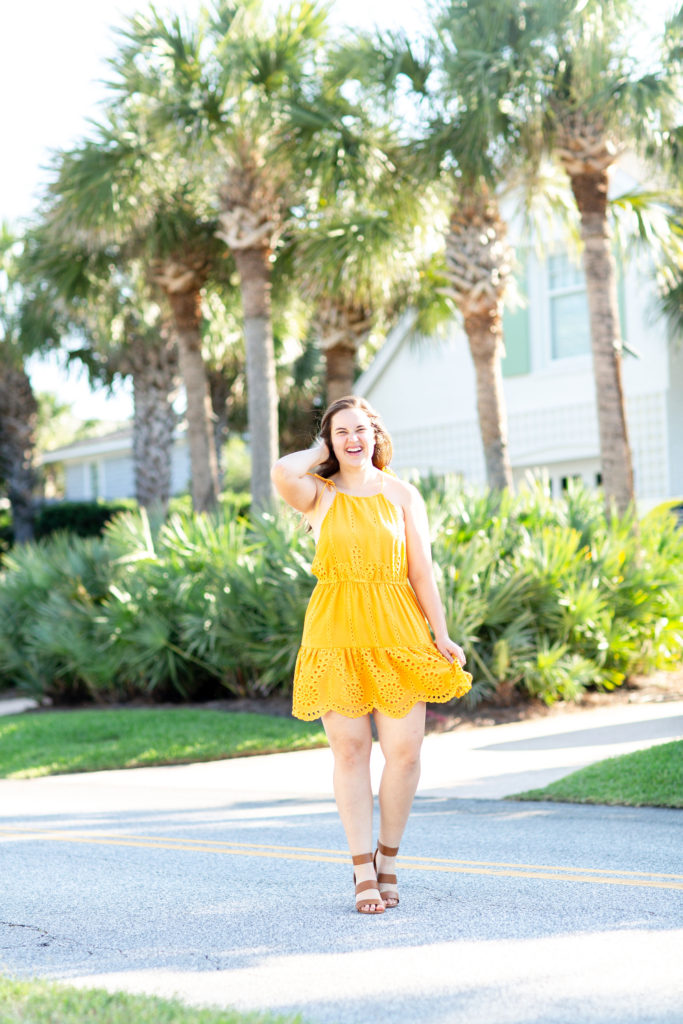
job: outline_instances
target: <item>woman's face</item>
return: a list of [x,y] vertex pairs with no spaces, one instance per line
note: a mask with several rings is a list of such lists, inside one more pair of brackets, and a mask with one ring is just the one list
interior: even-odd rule
[[367,462],[371,462],[375,445],[374,429],[369,417],[362,409],[357,408],[341,409],[332,417],[331,428],[331,440],[334,453],[341,467],[353,467],[362,465]]

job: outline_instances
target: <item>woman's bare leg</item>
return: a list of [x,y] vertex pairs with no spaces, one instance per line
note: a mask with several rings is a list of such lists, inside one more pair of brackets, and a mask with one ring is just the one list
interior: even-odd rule
[[[420,701],[403,719],[393,719],[375,711],[375,719],[379,741],[385,760],[379,791],[380,819],[379,839],[387,848],[399,847],[420,777],[420,754],[425,728],[426,704]],[[378,854],[377,861],[377,873],[395,874],[395,859]],[[396,901],[388,901],[388,905],[393,906]],[[387,885],[382,888],[395,888]]]
[[[321,718],[334,758],[333,784],[337,807],[346,835],[351,855],[367,854],[373,850],[372,828],[373,802],[370,774],[370,756],[372,744],[371,722],[368,716],[352,719],[331,711]],[[373,864],[355,865],[356,882],[375,879]],[[378,890],[368,889],[362,896],[370,900],[379,896]]]

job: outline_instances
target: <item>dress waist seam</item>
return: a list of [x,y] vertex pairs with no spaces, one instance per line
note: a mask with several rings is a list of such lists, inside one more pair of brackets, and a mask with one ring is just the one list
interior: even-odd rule
[[370,585],[393,586],[404,586],[409,585],[408,579],[400,580],[379,580],[356,578],[351,579],[329,580],[317,580],[317,586],[331,586],[349,583]]
[[406,644],[377,644],[347,644],[339,645],[314,643],[316,644],[302,643],[299,649],[304,652],[327,651],[338,651],[342,652],[355,651],[369,652],[373,650],[403,652],[428,651],[432,653],[439,653],[433,641],[429,640],[422,643]]

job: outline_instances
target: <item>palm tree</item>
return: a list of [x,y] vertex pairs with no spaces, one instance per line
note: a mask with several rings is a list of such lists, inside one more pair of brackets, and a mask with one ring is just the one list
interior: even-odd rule
[[159,286],[170,307],[187,401],[188,436],[192,469],[192,498],[196,511],[211,509],[217,501],[219,484],[208,382],[201,349],[202,292],[211,274],[226,275],[224,253],[216,238],[217,223],[202,209],[201,196],[192,183],[179,183],[179,167],[159,167],[151,151],[143,117],[132,115],[122,118],[113,110],[109,126],[96,126],[97,136],[59,157],[56,176],[51,188],[52,201],[46,216],[56,237],[71,237],[90,246],[93,253],[107,244],[117,244],[123,260],[141,260],[149,284]]
[[241,291],[245,342],[249,436],[252,458],[252,497],[257,506],[269,503],[273,496],[270,468],[278,453],[278,410],[271,305],[272,273],[282,232],[293,213],[315,200],[321,178],[341,175],[351,166],[343,152],[346,141],[354,137],[348,119],[349,104],[341,102],[333,86],[319,75],[321,47],[327,30],[324,10],[306,0],[266,17],[258,0],[246,0],[238,5],[219,0],[210,15],[203,11],[196,25],[182,26],[178,17],[166,22],[153,9],[132,19],[114,65],[117,86],[124,96],[144,103],[159,131],[155,139],[161,151],[172,154],[184,153],[202,166],[206,179],[215,184],[220,236],[234,257]]
[[188,441],[191,455],[193,507],[200,512],[214,507],[218,499],[219,485],[218,461],[214,434],[212,404],[208,376],[202,352],[202,292],[220,257],[216,241],[215,221],[197,221],[186,207],[176,202],[164,209],[158,209],[155,224],[159,228],[163,219],[168,218],[169,233],[173,236],[170,248],[151,262],[150,273],[153,280],[163,291],[171,308],[178,347],[180,367],[187,398]]
[[330,213],[316,218],[313,224],[300,224],[291,238],[294,271],[302,297],[312,303],[314,326],[326,365],[327,401],[331,402],[352,392],[358,349],[383,318],[392,318],[414,298],[420,254],[419,228],[424,209],[414,188],[408,195],[395,179],[390,202],[381,204],[371,199],[363,206],[333,207]]
[[18,544],[33,538],[34,495],[37,483],[37,477],[34,460],[36,427],[38,407],[31,386],[30,379],[11,339],[6,334],[0,341],[0,479],[4,481],[11,507],[14,538]]
[[172,458],[174,439],[178,418],[173,406],[173,400],[177,392],[179,371],[177,348],[171,324],[158,318],[152,325],[139,316],[138,310],[131,310],[125,324],[125,346],[116,354],[117,373],[131,375],[133,383],[133,456],[136,499],[139,505],[165,515],[172,489]]
[[34,496],[37,484],[35,464],[35,437],[38,407],[25,364],[29,355],[58,343],[61,331],[57,316],[44,299],[39,282],[31,279],[21,268],[21,239],[4,223],[0,230],[0,479],[4,481],[11,507],[15,542],[21,543],[33,539]]
[[672,97],[667,63],[655,70],[643,71],[640,54],[633,50],[633,31],[636,27],[636,9],[631,0],[589,1],[576,6],[572,17],[565,24],[559,40],[559,53],[549,95],[550,143],[568,176],[579,214],[589,311],[604,491],[607,499],[613,499],[618,510],[623,511],[634,499],[633,473],[622,382],[622,342],[620,334],[615,264],[608,210],[608,182],[610,170],[626,147],[643,147],[662,126],[662,114]]
[[[607,195],[610,170],[625,150],[635,151],[649,161],[654,178],[660,178],[663,166],[672,154],[676,164],[680,158],[680,131],[672,128],[679,103],[678,92],[681,61],[680,32],[683,21],[683,8],[664,26],[662,54],[646,56],[649,35],[640,8],[630,0],[612,0],[608,3],[591,0],[573,6],[558,38],[558,54],[548,93],[548,140],[569,178],[580,220],[589,311],[604,490],[606,499],[622,512],[634,499],[633,474],[622,386],[622,343],[619,326],[615,265]],[[633,206],[641,238],[650,232],[643,226],[654,210],[670,204],[657,190],[651,194],[620,198],[620,204]],[[669,242],[656,228],[651,237],[657,249],[668,250]]]
[[207,289],[205,300],[207,312],[203,334],[203,349],[211,401],[214,429],[214,437],[221,483],[226,470],[223,454],[230,430],[234,428],[233,417],[235,406],[243,404],[245,367],[244,342],[239,297],[233,287],[226,288],[215,285]]
[[138,267],[133,264],[125,272],[112,265],[112,280],[99,282],[101,291],[89,290],[87,308],[76,314],[79,332],[88,340],[88,349],[83,354],[92,373],[109,384],[117,377],[131,376],[133,388],[133,457],[135,496],[138,504],[163,516],[166,512],[172,491],[173,450],[178,418],[174,405],[180,383],[178,348],[171,318],[161,311],[162,295],[155,301]]
[[175,430],[178,418],[173,406],[178,391],[179,377],[177,346],[170,318],[162,314],[163,295],[152,295],[139,262],[124,259],[118,246],[110,244],[97,251],[55,230],[49,221],[36,225],[26,234],[23,263],[48,291],[50,305],[59,312],[72,343],[68,356],[70,361],[76,360],[86,367],[91,381],[110,386],[117,377],[131,376],[133,385],[133,461],[136,499],[140,505],[165,511],[171,492],[171,465]]
[[[542,0],[513,6],[508,0],[450,0],[435,13],[433,33],[415,46],[401,31],[371,38],[363,37],[341,58],[347,69],[365,83],[379,86],[382,96],[400,95],[402,105],[395,114],[412,126],[405,145],[416,159],[416,176],[431,179],[440,186],[448,212],[444,235],[447,287],[451,299],[461,314],[476,374],[478,415],[488,483],[499,490],[512,485],[501,363],[504,350],[502,323],[504,301],[514,260],[499,202],[500,187],[509,177],[536,166],[540,149],[538,138],[537,84],[547,61],[547,43],[557,15],[555,0]],[[405,84],[417,111],[412,118],[405,115]]]

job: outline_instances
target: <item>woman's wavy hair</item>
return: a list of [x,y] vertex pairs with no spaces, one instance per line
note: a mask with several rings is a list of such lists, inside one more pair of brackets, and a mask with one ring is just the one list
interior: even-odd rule
[[332,420],[335,414],[342,410],[356,408],[362,410],[369,418],[373,428],[375,445],[372,460],[373,464],[381,470],[389,466],[393,453],[393,447],[391,437],[383,423],[380,416],[367,401],[357,396],[350,395],[341,398],[331,403],[323,415],[320,428],[320,436],[325,442],[330,453],[329,458],[318,467],[319,475],[326,478],[333,476],[339,469],[339,463],[333,451],[331,434]]

